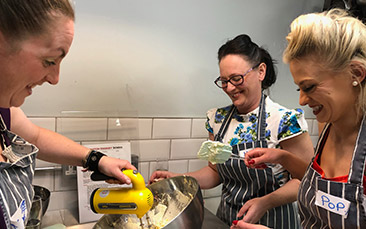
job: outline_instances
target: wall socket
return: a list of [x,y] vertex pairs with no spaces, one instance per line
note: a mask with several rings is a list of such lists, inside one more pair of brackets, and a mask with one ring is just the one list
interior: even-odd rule
[[77,173],[76,166],[66,165],[62,165],[62,174],[67,175],[65,176],[76,175],[76,174]]

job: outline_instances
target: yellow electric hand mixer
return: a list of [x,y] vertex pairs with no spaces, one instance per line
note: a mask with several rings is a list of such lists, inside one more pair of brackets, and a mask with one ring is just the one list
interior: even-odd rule
[[[152,192],[145,186],[144,178],[142,176],[138,171],[134,170],[123,170],[122,172],[130,178],[132,183],[132,187],[130,188],[121,187],[105,188],[98,188],[93,191],[90,198],[90,204],[92,211],[96,213],[107,214],[136,214],[140,220],[140,224],[141,228],[144,228],[144,225],[142,221],[142,217],[146,214],[146,219],[149,229],[151,226],[150,219],[146,213],[150,210],[153,204],[154,200]],[[94,180],[98,180],[115,179],[100,173],[93,173],[91,177],[93,181]]]

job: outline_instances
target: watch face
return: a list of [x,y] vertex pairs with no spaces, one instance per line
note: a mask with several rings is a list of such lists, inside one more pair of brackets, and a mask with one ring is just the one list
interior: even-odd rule
[[95,162],[97,160],[97,156],[95,155],[94,154],[91,158],[91,160]]

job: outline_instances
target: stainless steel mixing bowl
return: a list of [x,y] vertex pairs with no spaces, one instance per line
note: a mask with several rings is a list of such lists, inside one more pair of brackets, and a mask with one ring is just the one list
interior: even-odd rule
[[40,196],[42,201],[42,217],[43,217],[48,208],[49,203],[50,199],[51,192],[46,188],[41,186],[35,185],[33,185],[34,190],[36,195]]
[[[163,203],[166,204],[173,204],[180,210],[176,215],[169,217],[168,221],[163,228],[166,229],[201,229],[204,216],[203,200],[201,190],[197,181],[193,177],[185,176],[179,176],[161,180],[148,186],[154,196],[154,204],[152,208],[153,209],[162,201],[166,201],[165,195],[171,196],[169,203]],[[105,215],[95,224],[94,229],[117,228],[126,228],[126,223],[129,217],[137,217],[134,215]],[[175,198],[176,190],[189,197],[189,201],[185,203],[181,202]]]
[[42,218],[47,210],[49,203],[50,195],[50,191],[46,188],[41,186],[35,185],[33,185],[35,195],[33,199],[31,208],[28,221],[26,227],[26,229],[36,229],[41,228],[41,222]]

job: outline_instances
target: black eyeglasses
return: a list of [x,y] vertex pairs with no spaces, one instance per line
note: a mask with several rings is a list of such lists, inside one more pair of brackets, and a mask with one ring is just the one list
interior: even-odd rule
[[244,81],[244,77],[248,74],[254,69],[258,67],[260,64],[260,63],[251,68],[246,72],[242,75],[237,75],[233,76],[227,80],[222,80],[219,75],[219,77],[213,82],[220,88],[226,88],[228,84],[229,81],[232,85],[237,86],[241,85]]

